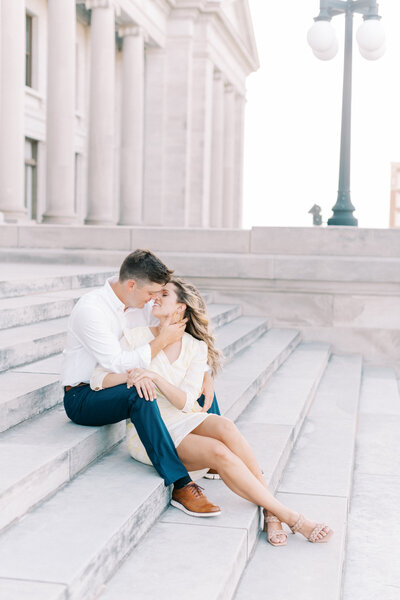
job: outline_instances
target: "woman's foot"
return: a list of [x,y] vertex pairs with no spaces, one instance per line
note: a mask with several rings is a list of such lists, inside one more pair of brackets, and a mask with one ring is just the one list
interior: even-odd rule
[[298,514],[297,518],[294,519],[293,524],[288,523],[293,533],[300,533],[306,537],[309,542],[316,543],[327,543],[332,536],[334,532],[330,529],[328,525],[321,523],[317,523],[305,518],[302,514]]
[[283,530],[282,525],[278,518],[274,515],[264,510],[264,527],[263,531],[267,532],[267,539],[270,544],[274,546],[285,546],[287,542],[287,533]]

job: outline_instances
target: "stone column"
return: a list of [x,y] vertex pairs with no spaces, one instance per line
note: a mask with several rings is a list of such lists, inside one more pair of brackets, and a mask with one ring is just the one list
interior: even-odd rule
[[43,222],[54,223],[70,223],[76,220],[74,203],[75,185],[75,78],[75,51],[76,9],[74,0],[48,0],[47,102],[46,169],[46,203],[47,209],[43,217]]
[[232,85],[228,84],[225,86],[224,105],[224,180],[223,203],[223,227],[233,228],[234,211],[235,179],[234,175],[235,163],[235,92]]
[[203,53],[193,56],[192,99],[192,115],[190,141],[190,180],[188,226],[193,227],[208,227],[210,220],[209,212],[210,204],[210,183],[211,161],[212,131],[213,87],[213,65],[204,48]]
[[26,211],[24,199],[24,110],[25,88],[25,4],[24,0],[2,0],[0,20],[1,24],[0,76],[1,80],[0,131],[0,210],[6,219],[15,219],[26,218]]
[[222,74],[217,71],[214,73],[213,96],[213,112],[212,135],[212,151],[211,168],[210,191],[210,226],[220,228],[223,224],[223,204],[224,160],[224,80]]
[[145,119],[144,160],[144,224],[149,225],[159,226],[163,224],[164,188],[165,162],[165,137],[166,115],[165,111],[166,89],[166,53],[164,49],[151,47],[147,47],[145,63],[146,74],[145,79],[145,94],[146,102],[144,119]]
[[242,228],[243,196],[243,176],[244,132],[245,110],[246,99],[241,95],[237,93],[235,100],[235,169],[234,167],[235,177],[234,204],[233,209],[233,228]]
[[190,183],[190,161],[192,106],[192,75],[193,35],[194,31],[193,20],[190,10],[187,17],[185,12],[182,17],[170,18],[168,22],[168,37],[166,45],[167,62],[166,69],[166,79],[167,83],[166,96],[165,165],[163,219],[163,225],[168,226],[188,227],[188,214]]
[[115,19],[114,8],[111,0],[86,0],[86,8],[91,9],[90,88],[88,163],[88,213],[85,222],[89,224],[113,224],[113,195],[115,124]]
[[121,143],[120,220],[120,225],[134,225],[142,223],[143,177],[143,136],[144,114],[144,33],[141,27],[122,27],[119,33],[123,40],[122,77]]

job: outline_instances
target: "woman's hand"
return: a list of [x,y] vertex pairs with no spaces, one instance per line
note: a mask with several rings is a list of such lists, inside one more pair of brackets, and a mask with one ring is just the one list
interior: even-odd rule
[[157,374],[151,370],[139,368],[135,368],[128,371],[128,383],[130,382],[134,385],[140,381],[145,378],[149,379],[154,382],[157,377]]
[[211,406],[213,402],[214,396],[214,384],[212,376],[209,372],[205,372],[204,375],[202,389],[202,393],[205,397],[204,404],[202,408],[201,412],[207,412]]
[[134,386],[136,387],[139,397],[143,397],[148,401],[153,401],[156,397],[156,390],[153,378],[157,375],[153,372],[145,369],[141,369],[138,368],[127,371],[127,387],[130,388]]

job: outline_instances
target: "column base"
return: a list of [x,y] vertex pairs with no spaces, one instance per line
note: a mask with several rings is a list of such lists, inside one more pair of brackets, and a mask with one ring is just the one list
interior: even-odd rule
[[85,219],[84,224],[87,225],[93,225],[112,226],[116,226],[116,222],[111,220],[103,219],[91,219],[87,218],[89,219]]
[[42,222],[46,224],[67,224],[65,225],[73,224],[77,223],[78,218],[74,215],[75,216],[62,216],[52,215],[48,214],[48,215],[44,214],[42,218]]
[[119,226],[139,226],[144,225],[143,222],[139,221],[131,220],[121,220],[116,224]]
[[26,221],[28,220],[28,216],[26,211],[17,211],[13,210],[1,209],[0,211],[3,216],[3,218],[2,222],[13,222]]

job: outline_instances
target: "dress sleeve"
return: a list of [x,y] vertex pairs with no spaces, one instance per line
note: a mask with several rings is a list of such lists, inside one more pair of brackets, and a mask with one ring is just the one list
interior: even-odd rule
[[207,363],[208,348],[206,343],[202,341],[194,340],[194,346],[190,362],[185,376],[180,386],[180,389],[185,392],[187,397],[183,412],[191,412],[194,404],[201,394],[202,384],[205,370]]

